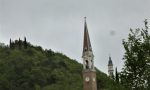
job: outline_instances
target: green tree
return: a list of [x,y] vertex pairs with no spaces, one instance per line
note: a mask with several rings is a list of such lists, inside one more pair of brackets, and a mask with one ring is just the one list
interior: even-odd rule
[[124,67],[122,72],[121,73],[121,83],[130,89],[141,90],[142,88],[142,90],[147,88],[147,90],[149,86],[150,70],[150,35],[148,31],[148,27],[147,24],[148,24],[147,20],[144,21],[145,25],[145,28],[143,29],[139,29],[139,28],[135,30],[131,29],[127,40],[123,40],[123,45],[125,50],[124,59],[123,57],[124,63]]
[[117,69],[117,66],[115,69],[115,79],[116,83],[119,83],[119,77]]

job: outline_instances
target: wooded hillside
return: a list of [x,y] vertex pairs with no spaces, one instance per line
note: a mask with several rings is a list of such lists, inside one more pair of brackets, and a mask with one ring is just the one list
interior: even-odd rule
[[[82,82],[82,64],[79,63],[75,60],[71,59],[65,55],[61,53],[55,52],[51,50],[45,50],[41,48],[43,47],[38,46],[34,46],[29,43],[23,43],[23,41],[16,40],[13,44],[13,47],[12,45],[8,46],[1,45],[0,48],[0,90],[82,90],[83,85]],[[98,90],[104,90],[102,89],[109,90],[124,90],[121,86],[116,83],[105,74],[97,70],[97,82]],[[25,44],[24,48],[22,45],[24,45]]]

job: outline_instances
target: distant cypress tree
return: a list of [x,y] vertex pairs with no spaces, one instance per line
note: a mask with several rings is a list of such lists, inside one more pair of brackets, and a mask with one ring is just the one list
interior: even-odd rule
[[27,49],[27,44],[26,37],[24,37],[24,48]]
[[12,48],[12,42],[10,37],[10,48]]
[[12,49],[16,48],[15,47],[15,43],[13,41],[11,44]]
[[14,43],[14,48],[18,48],[18,40],[15,40]]
[[18,48],[21,49],[21,42],[20,37],[18,43]]
[[15,44],[14,43],[11,39],[10,37],[10,46],[9,44],[10,49],[13,49]]
[[116,74],[115,77],[116,75],[115,80],[118,84],[119,82],[119,77],[117,69],[117,68],[116,66],[115,73]]

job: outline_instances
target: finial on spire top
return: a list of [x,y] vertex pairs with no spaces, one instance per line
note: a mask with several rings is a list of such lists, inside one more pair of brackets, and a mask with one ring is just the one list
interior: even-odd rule
[[85,22],[86,21],[86,17],[84,17]]

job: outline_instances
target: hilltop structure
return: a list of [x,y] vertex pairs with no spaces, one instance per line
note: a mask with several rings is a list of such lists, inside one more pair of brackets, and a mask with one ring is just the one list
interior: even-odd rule
[[85,17],[84,28],[84,34],[83,49],[82,57],[83,59],[83,81],[84,79],[83,84],[83,90],[97,90],[96,74],[96,73],[94,65],[94,57],[91,44],[90,41],[90,39],[87,26],[86,19]]
[[22,41],[19,37],[19,40],[12,41],[10,38],[10,46],[8,46],[12,49],[16,48],[20,49],[25,48],[23,49],[27,49],[28,44],[27,46],[27,44],[26,37],[24,37],[24,41]]
[[108,67],[108,74],[112,79],[114,76],[113,72],[114,73],[113,67],[113,63],[111,57],[109,55]]

